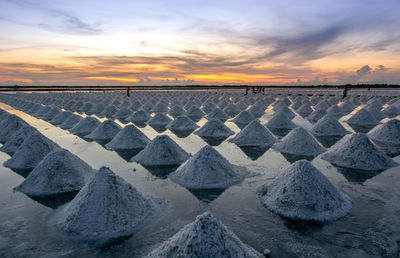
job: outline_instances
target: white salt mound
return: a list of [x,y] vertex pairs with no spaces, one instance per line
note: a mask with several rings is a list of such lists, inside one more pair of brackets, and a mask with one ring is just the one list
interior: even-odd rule
[[177,117],[183,114],[184,112],[185,114],[185,111],[182,107],[178,105],[174,105],[168,112],[168,114],[174,117]]
[[5,143],[10,137],[13,133],[22,127],[27,125],[24,121],[17,116],[12,114],[13,115],[8,115],[6,119],[1,122],[0,127],[0,143]]
[[217,119],[222,121],[223,122],[224,122],[229,118],[222,110],[217,107],[213,109],[214,110],[210,112],[206,118],[207,118],[207,120]]
[[311,129],[311,133],[315,136],[342,136],[349,133],[337,120],[334,116],[328,113],[327,115],[326,115],[315,124],[313,126]]
[[23,126],[12,134],[2,147],[1,146],[0,151],[2,151],[10,155],[13,155],[27,138],[37,131],[36,129],[30,126]]
[[133,125],[128,125],[121,130],[120,130],[110,142],[105,145],[106,148],[113,150],[134,150],[141,149],[145,148],[150,141],[146,135],[145,135]]
[[136,161],[144,166],[150,167],[163,166],[178,166],[188,159],[191,156],[185,151],[168,136],[166,135],[160,135],[155,138],[140,152],[136,156],[132,158],[132,161]]
[[271,133],[269,130],[262,125],[256,120],[254,120],[249,124],[242,130],[232,139],[230,141],[234,143],[239,146],[248,147],[259,147],[268,148],[272,146],[277,140]]
[[249,111],[255,118],[259,118],[264,115],[264,110],[263,110],[259,107],[256,105],[254,105],[248,109],[248,113]]
[[199,108],[196,106],[191,106],[189,110],[188,109],[186,113],[184,114],[191,119],[193,119],[195,121],[199,120],[205,115],[203,111]]
[[372,115],[365,109],[360,109],[359,111],[349,118],[346,122],[351,125],[351,124],[356,125],[373,126],[379,124],[380,122]]
[[221,258],[225,257],[240,258],[244,257],[253,258],[260,258],[263,256],[252,248],[243,243],[235,234],[220,222],[215,219],[209,212],[205,212],[197,217],[195,221],[187,225],[160,246],[148,254],[146,257],[206,257]]
[[73,114],[74,115],[72,115],[62,123],[59,126],[60,128],[65,129],[70,129],[74,127],[82,118],[81,116]]
[[370,132],[368,134],[369,138],[370,138],[374,141],[390,145],[400,145],[400,121],[396,119],[392,119],[387,122],[376,127]]
[[251,114],[251,113],[246,110],[242,111],[231,121],[233,122],[240,128],[242,129],[243,128],[247,125],[256,118]]
[[199,127],[199,126],[186,116],[179,116],[168,124],[167,128],[172,131],[192,131]]
[[302,104],[296,111],[300,116],[305,117],[309,115],[313,112],[313,109],[308,105],[310,104]]
[[61,112],[53,118],[50,122],[51,123],[54,125],[58,125],[61,124],[67,119],[71,116],[73,115],[73,113],[69,111],[63,111]]
[[63,149],[58,149],[51,152],[43,159],[20,185],[14,189],[33,197],[44,197],[59,194],[79,191],[88,181],[94,174],[94,170],[87,164],[79,158],[68,151]]
[[323,174],[319,171],[308,161],[304,160],[300,160],[293,164],[279,175],[275,179],[271,184],[263,186],[260,191],[259,196],[261,202],[266,208],[283,216],[295,220],[308,220],[322,222],[334,221],[348,214],[352,207],[352,200],[345,194],[336,189]]
[[129,237],[137,228],[147,218],[153,214],[155,210],[155,203],[149,198],[144,196],[132,186],[116,175],[108,168],[102,167],[95,175],[91,181],[83,187],[73,200],[62,209],[57,220],[57,227],[63,231],[88,239],[105,240],[124,238]]
[[159,126],[161,127],[165,127],[172,121],[169,117],[162,113],[159,113],[154,116],[154,117],[149,120],[148,124],[151,126],[155,126],[155,127]]
[[202,137],[209,137],[222,138],[227,137],[234,134],[235,133],[226,126],[224,124],[221,120],[217,119],[211,119],[197,131],[194,133]]
[[60,148],[56,144],[38,132],[34,133],[25,140],[14,154],[11,159],[7,160],[4,164],[4,166],[10,168],[14,169],[29,170],[33,170],[42,159],[50,152],[56,148]]
[[322,110],[317,110],[313,111],[308,117],[307,115],[307,120],[311,122],[311,123],[315,123],[317,122],[323,117],[327,114],[326,111]]
[[275,114],[266,124],[267,127],[273,129],[292,129],[296,127],[296,125],[288,118],[284,112],[279,112]]
[[282,153],[297,155],[312,156],[316,156],[320,154],[325,151],[325,148],[320,145],[314,138],[312,135],[308,133],[304,128],[298,127],[290,132],[289,134],[282,139],[282,142],[275,144],[272,148]]
[[128,116],[127,121],[129,121],[135,123],[145,123],[151,118],[149,114],[144,110],[140,109],[142,110],[139,110],[129,117]]
[[96,128],[100,125],[101,122],[96,118],[91,116],[87,116],[79,121],[75,126],[70,129],[70,132],[77,135],[86,135],[90,133]]
[[384,153],[373,144],[371,142],[365,134],[360,133],[356,133],[346,137],[346,136],[329,149],[330,150],[323,154],[321,158],[328,161],[333,164],[337,166],[348,168],[366,170],[384,170],[397,165],[398,164],[393,161]]
[[121,129],[121,127],[113,121],[111,120],[106,120],[97,127],[94,131],[89,134],[85,136],[85,138],[93,140],[110,140],[115,137],[115,136]]
[[217,189],[226,188],[231,185],[236,184],[242,181],[246,173],[244,170],[235,167],[212,147],[207,145],[201,149],[191,158],[176,171],[170,174],[170,178],[175,182],[185,187],[193,189]]

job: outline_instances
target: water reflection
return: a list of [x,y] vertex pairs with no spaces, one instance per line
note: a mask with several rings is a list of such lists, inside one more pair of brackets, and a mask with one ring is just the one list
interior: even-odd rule
[[182,138],[188,137],[194,130],[175,130],[171,129],[169,130],[177,136],[177,137]]
[[292,129],[275,129],[269,128],[269,129],[273,134],[279,138],[282,138],[288,134]]
[[192,189],[186,188],[199,200],[206,203],[209,203],[213,201],[219,197],[226,189],[225,188],[221,189]]
[[335,144],[341,139],[345,136],[315,136],[315,137],[325,148],[329,148]]
[[228,138],[229,137],[212,137],[200,136],[205,142],[211,146],[217,146],[221,144],[224,140]]
[[349,125],[355,132],[360,133],[368,133],[371,129],[375,127],[375,125],[357,125],[349,123],[348,123]]
[[285,153],[281,153],[281,154],[288,162],[293,163],[299,160],[306,160],[311,161],[316,157],[314,156],[303,155],[291,154]]
[[250,159],[254,161],[256,160],[264,154],[264,153],[270,149],[270,147],[260,147],[238,146],[246,156],[250,158]]
[[179,166],[144,166],[151,174],[161,179],[165,179],[168,178],[168,175],[176,170]]
[[52,196],[41,197],[31,196],[27,195],[28,197],[37,202],[45,206],[50,208],[55,209],[71,201],[76,195],[79,191],[73,191],[73,192],[51,195]]
[[365,181],[374,177],[378,175],[384,171],[385,170],[370,170],[372,171],[366,170],[355,169],[339,167],[334,165],[337,169],[337,171],[341,173],[348,181],[361,184],[365,182]]

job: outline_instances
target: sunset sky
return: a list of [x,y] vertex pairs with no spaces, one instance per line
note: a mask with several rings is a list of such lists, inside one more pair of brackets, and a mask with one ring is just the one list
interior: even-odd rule
[[278,1],[266,0],[232,1],[224,0],[204,1],[151,0],[145,1],[129,0],[0,0],[0,85],[142,85],[207,84],[261,84],[265,85],[300,84],[388,83],[393,84],[400,83],[400,0],[318,0],[284,0]]

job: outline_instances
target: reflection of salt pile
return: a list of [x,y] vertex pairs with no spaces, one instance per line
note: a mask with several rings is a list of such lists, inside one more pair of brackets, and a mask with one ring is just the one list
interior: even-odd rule
[[387,122],[374,128],[368,135],[373,141],[375,141],[390,145],[400,145],[400,121],[396,119],[392,119]]
[[171,121],[171,120],[168,116],[163,113],[157,113],[154,117],[149,120],[148,124],[153,127],[166,127]]
[[100,125],[100,121],[94,117],[90,116],[89,116],[80,120],[75,126],[70,129],[70,132],[77,135],[86,135],[90,133],[96,128]]
[[307,115],[307,120],[311,122],[311,123],[315,123],[321,119],[321,118],[327,114],[326,111],[322,110],[317,110],[313,111],[308,117]]
[[313,126],[311,129],[311,133],[315,136],[342,136],[349,133],[337,120],[333,115],[329,114],[327,114],[315,124]]
[[84,186],[74,199],[61,210],[57,223],[57,227],[66,232],[89,239],[104,240],[119,239],[129,237],[141,223],[142,223],[155,212],[155,205],[153,201],[139,192],[132,186],[116,175],[108,168],[102,167],[90,182]]
[[204,137],[226,138],[227,137],[234,134],[235,133],[226,126],[224,124],[221,120],[217,119],[211,119],[197,131],[194,133],[197,135]]
[[351,125],[368,126],[373,126],[379,124],[379,121],[373,116],[365,109],[360,109],[359,111],[349,118],[346,122]]
[[174,182],[191,189],[203,189],[226,188],[243,180],[246,171],[237,168],[232,165],[220,154],[211,146],[207,145],[201,149],[191,158],[176,171],[171,174],[170,177]]
[[272,146],[277,140],[269,131],[269,130],[262,125],[256,120],[249,124],[240,132],[232,139],[230,141],[234,143],[239,146],[254,147],[261,147],[268,148]]
[[70,129],[74,127],[82,118],[82,117],[78,115],[72,114],[71,116],[58,126],[61,128],[64,129]]
[[292,129],[296,127],[296,125],[288,118],[284,112],[279,112],[275,114],[266,124],[267,127],[273,129]]
[[118,150],[137,150],[145,148],[150,141],[144,134],[133,125],[128,125],[121,130],[120,130],[110,142],[105,145],[108,149],[120,151]]
[[58,194],[74,192],[79,191],[86,183],[93,174],[94,170],[82,160],[68,151],[62,149],[58,149],[51,152],[39,163],[22,184],[15,188],[15,189],[32,197],[43,197]]
[[30,126],[23,126],[12,134],[2,147],[1,146],[0,151],[2,151],[10,155],[13,155],[18,149],[25,140],[26,139],[34,133],[38,131],[37,130]]
[[279,175],[270,185],[264,185],[261,189],[259,197],[262,203],[266,208],[283,216],[295,220],[308,220],[320,222],[326,222],[336,220],[346,215],[352,209],[352,200],[345,194],[336,189],[323,174],[319,171],[309,162],[305,160],[301,160],[296,162]]
[[360,133],[356,133],[348,137],[345,137],[333,146],[332,146],[330,150],[323,154],[321,158],[328,161],[337,166],[355,169],[368,170],[383,170],[398,165],[393,161],[385,154],[373,144],[370,141],[365,135]]
[[231,121],[233,122],[241,129],[245,127],[247,125],[252,121],[255,119],[253,115],[249,112],[246,110],[245,110],[241,112]]
[[191,156],[185,151],[168,136],[166,135],[159,135],[150,142],[142,151],[132,158],[132,161],[136,161],[144,166],[150,167],[163,166],[178,166],[188,159]]
[[178,117],[168,124],[167,128],[172,131],[192,131],[199,127],[198,126],[198,125],[192,121],[192,120],[185,116],[180,116]]
[[14,132],[22,127],[27,125],[24,121],[17,116],[15,115],[7,115],[6,119],[3,120],[0,124],[0,143],[5,143]]
[[149,114],[144,110],[142,110],[142,109],[138,111],[134,113],[134,114],[127,118],[127,122],[128,121],[135,123],[145,123],[151,118]]
[[121,129],[121,127],[113,121],[111,120],[107,120],[103,122],[94,130],[89,134],[84,137],[91,140],[101,140],[107,141],[105,140],[110,140],[115,137],[115,136]]
[[263,256],[252,248],[243,243],[235,234],[218,221],[208,212],[198,216],[195,221],[187,225],[160,246],[147,255],[146,257],[229,257],[240,258],[238,257],[259,258]]
[[288,135],[283,138],[281,142],[273,146],[273,150],[274,149],[282,153],[297,155],[312,156],[316,156],[325,151],[325,149],[315,140],[313,136],[308,133],[304,128],[298,127],[290,132]]
[[20,170],[33,170],[40,161],[50,152],[59,146],[54,143],[41,134],[39,133],[34,133],[22,143],[20,147],[14,154],[11,159],[7,160],[4,164],[4,166],[10,168]]

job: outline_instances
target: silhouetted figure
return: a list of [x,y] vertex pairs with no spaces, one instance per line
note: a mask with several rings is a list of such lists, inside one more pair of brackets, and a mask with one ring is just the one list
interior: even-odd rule
[[347,91],[348,91],[347,87],[344,87],[342,99],[344,99],[347,95]]
[[256,94],[256,89],[254,85],[252,88],[253,94]]
[[248,95],[249,88],[247,87],[246,86],[245,94],[243,95]]
[[128,86],[126,93],[129,98],[130,96],[130,88]]

